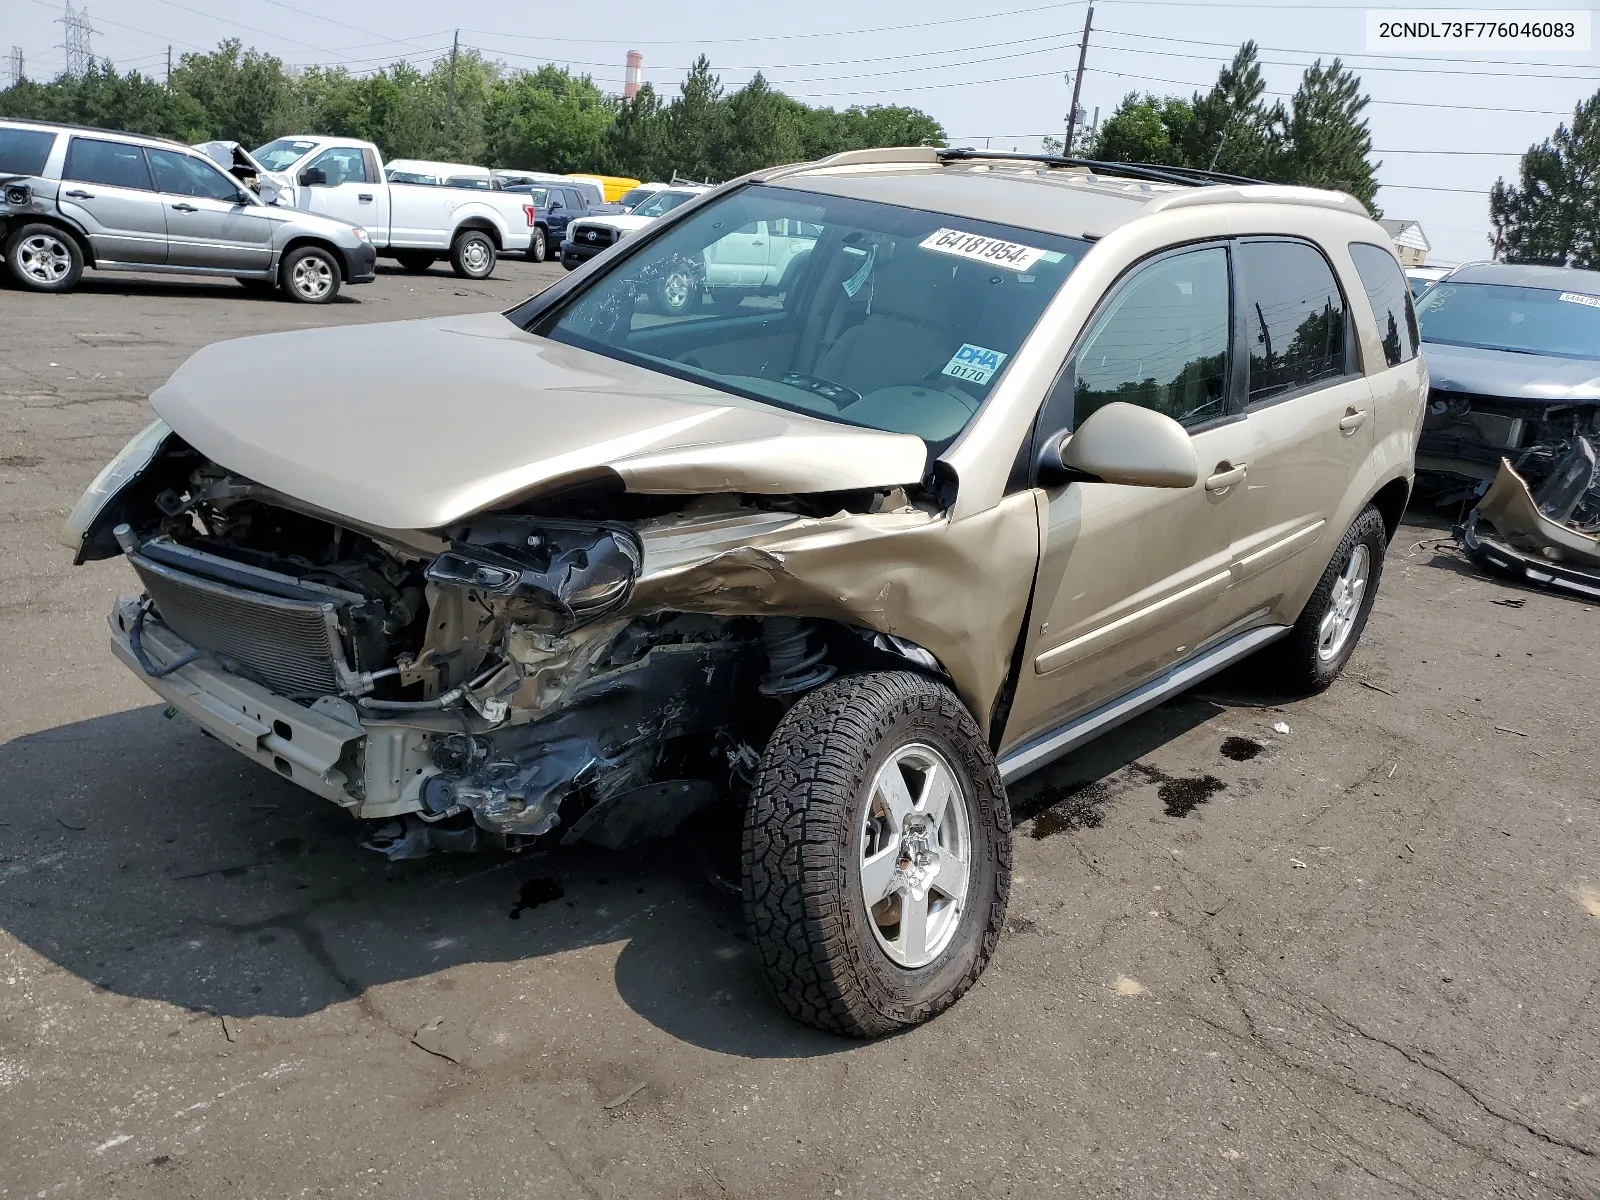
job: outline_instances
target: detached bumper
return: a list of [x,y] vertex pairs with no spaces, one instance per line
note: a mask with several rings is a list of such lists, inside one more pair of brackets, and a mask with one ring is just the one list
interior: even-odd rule
[[370,242],[364,242],[356,249],[343,251],[346,269],[344,282],[348,284],[360,284],[372,282],[376,276],[376,268],[377,254],[375,246]]

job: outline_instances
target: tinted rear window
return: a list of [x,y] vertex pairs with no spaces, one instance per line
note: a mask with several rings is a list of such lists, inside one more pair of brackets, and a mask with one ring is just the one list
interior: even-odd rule
[[122,143],[74,137],[70,143],[63,176],[67,180],[101,184],[106,186],[145,190],[154,190],[141,147]]
[[1288,241],[1250,241],[1240,245],[1237,266],[1241,277],[1249,354],[1248,402],[1254,403],[1346,374],[1346,307],[1331,268],[1320,252],[1307,243]]
[[1372,308],[1388,367],[1412,360],[1416,356],[1418,339],[1415,315],[1410,302],[1411,292],[1394,256],[1376,245],[1351,242],[1349,250]]
[[56,135],[50,131],[0,128],[0,175],[13,175],[36,176],[41,175]]

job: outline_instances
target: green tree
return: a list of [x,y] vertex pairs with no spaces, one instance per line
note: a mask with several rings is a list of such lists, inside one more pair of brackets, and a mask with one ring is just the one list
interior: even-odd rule
[[1342,190],[1355,196],[1376,213],[1373,201],[1377,188],[1376,165],[1368,160],[1372,150],[1371,135],[1362,113],[1369,99],[1360,93],[1360,79],[1344,68],[1337,57],[1325,69],[1319,59],[1307,70],[1291,102],[1286,123],[1287,138],[1282,160],[1271,169],[1278,177],[1301,185]]
[[534,72],[519,72],[500,82],[487,96],[484,117],[487,161],[495,166],[559,172],[594,170],[600,162],[617,109],[587,75],[575,77],[549,63]]
[[1195,93],[1190,103],[1193,116],[1182,136],[1184,165],[1261,178],[1272,177],[1284,155],[1286,114],[1281,104],[1264,103],[1265,84],[1257,58],[1257,45],[1252,41],[1245,41],[1229,64],[1220,70],[1217,81],[1207,94]]
[[1184,149],[1194,117],[1193,104],[1179,97],[1160,98],[1150,94],[1129,93],[1110,117],[1103,121],[1088,148],[1088,158],[1113,162],[1137,162],[1161,165],[1184,166],[1188,161]]
[[1571,124],[1559,124],[1553,136],[1528,149],[1521,159],[1518,185],[1509,184],[1502,178],[1493,185],[1490,197],[1490,216],[1505,262],[1600,268],[1600,91],[1594,96],[1577,104]]
[[803,160],[806,156],[806,131],[805,106],[770,87],[759,71],[750,82],[727,98],[727,135],[720,164],[720,174],[725,177],[736,177],[763,167]]
[[238,39],[228,39],[210,54],[186,53],[172,72],[171,85],[174,92],[192,99],[205,113],[209,137],[238,141],[250,148],[265,142],[284,131],[285,120],[294,110],[291,82],[279,58],[244,48]]
[[651,84],[646,81],[632,98],[618,101],[612,121],[602,139],[602,166],[609,173],[627,175],[648,180],[668,180],[672,169],[666,118],[667,108]]
[[187,140],[199,140],[211,135],[205,110],[188,98],[168,91],[156,81],[135,71],[121,76],[110,62],[96,61],[82,77],[63,75],[48,84],[25,80],[0,93],[0,116],[17,116],[104,127]]
[[680,86],[680,92],[666,112],[666,139],[674,169],[687,178],[719,178],[723,172],[728,126],[728,113],[719,76],[712,74],[708,58],[703,54],[698,57]]

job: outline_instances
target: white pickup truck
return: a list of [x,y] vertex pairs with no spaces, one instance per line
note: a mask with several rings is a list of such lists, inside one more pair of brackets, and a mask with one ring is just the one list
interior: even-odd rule
[[421,271],[447,256],[456,275],[479,280],[490,275],[501,252],[526,252],[535,226],[534,207],[527,196],[495,190],[387,180],[378,147],[360,140],[309,135],[281,137],[255,150],[249,155],[264,180],[275,186],[277,204],[322,214],[365,228],[380,256],[394,258],[406,269]]

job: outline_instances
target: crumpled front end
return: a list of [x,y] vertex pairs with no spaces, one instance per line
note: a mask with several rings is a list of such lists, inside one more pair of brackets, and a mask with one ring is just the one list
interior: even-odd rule
[[1038,555],[1036,499],[1025,492],[958,526],[898,488],[829,499],[604,494],[475,515],[434,531],[390,531],[336,518],[219,467],[161,425],[146,432],[66,531],[82,558],[122,553],[144,590],[119,599],[110,617],[113,652],[167,702],[240,753],[360,817],[389,822],[371,844],[394,856],[582,837],[611,847],[672,833],[700,810],[747,795],[762,748],[793,695],[847,670],[895,665],[945,678],[986,729],[1005,681]]

